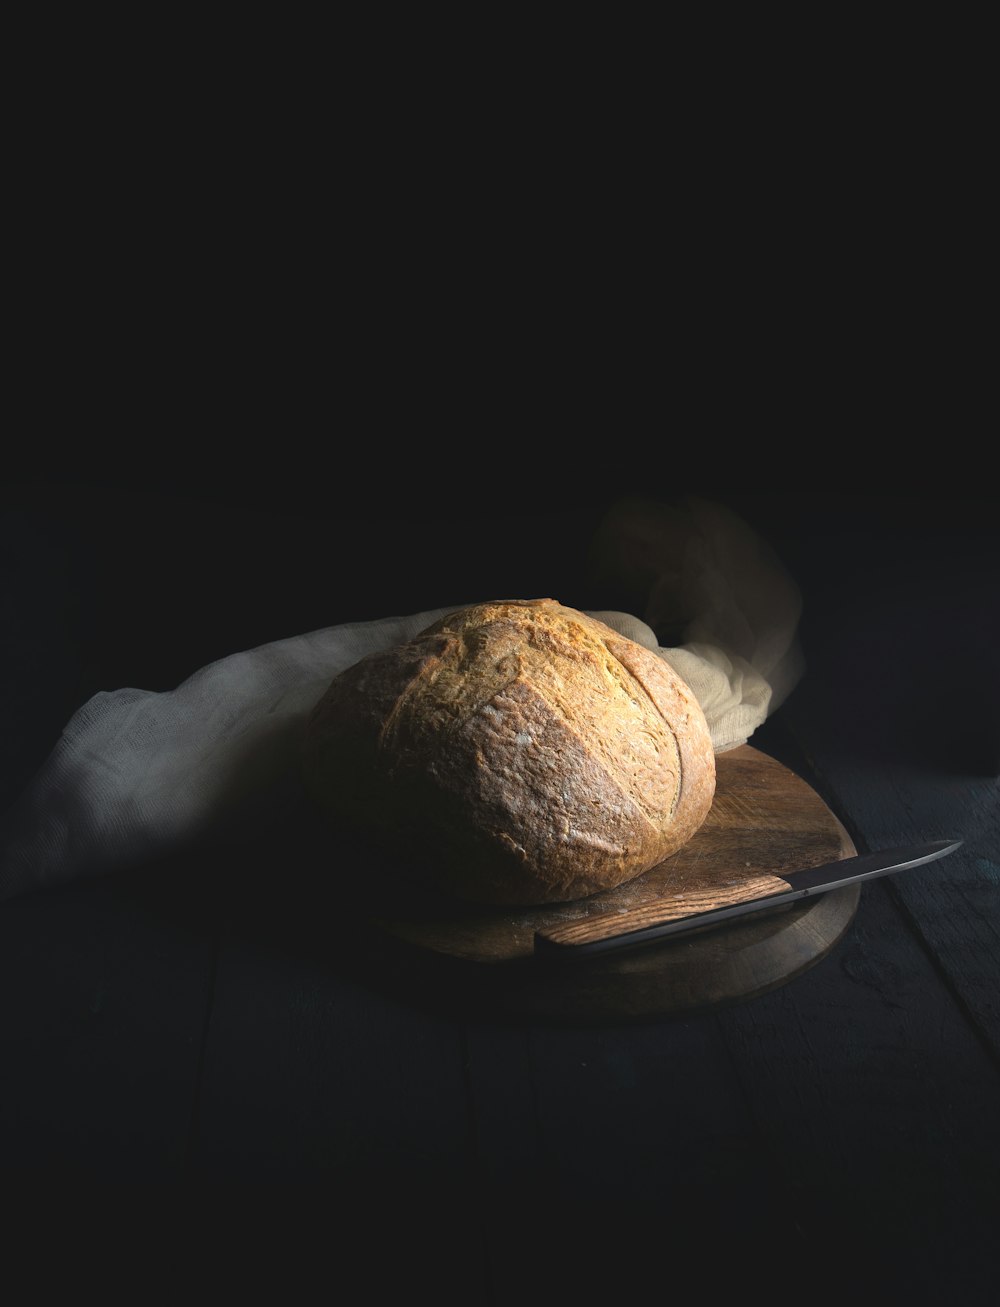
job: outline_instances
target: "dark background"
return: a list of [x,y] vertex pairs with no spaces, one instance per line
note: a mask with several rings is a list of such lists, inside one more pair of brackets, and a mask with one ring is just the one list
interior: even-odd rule
[[[976,160],[963,178],[961,136],[922,132],[908,169],[897,139],[866,166],[832,138],[765,155],[731,118],[706,152],[687,123],[670,152],[601,127],[533,169],[496,153],[508,131],[449,150],[455,106],[425,135],[395,117],[372,148],[352,110],[335,154],[251,111],[260,93],[187,124],[174,80],[150,114],[93,85],[46,129],[41,92],[28,98],[41,147],[25,132],[11,256],[4,465],[0,471],[0,807],[14,802],[77,707],[102,688],[169,689],[211,659],[305,630],[498,595],[551,596],[578,607],[631,605],[594,582],[588,548],[604,513],[623,496],[718,498],[756,527],[802,587],[806,674],[798,691],[753,742],[801,771],[844,820],[860,848],[965,834],[944,883],[925,873],[867,891],[848,939],[805,977],[746,1006],[633,1029],[549,1030],[424,1011],[407,993],[378,994],[339,968],[328,944],[345,923],[299,909],[279,844],[122,873],[0,905],[0,1175],[40,1231],[82,1229],[117,1262],[139,1225],[147,1278],[197,1249],[221,1252],[225,1285],[271,1260],[285,1284],[306,1264],[339,1289],[350,1269],[378,1292],[497,1307],[694,1287],[822,1297],[831,1284],[915,1302],[992,1300],[1000,1080],[997,985],[998,505],[977,384],[985,349],[963,295],[978,298]],[[93,1193],[111,1185],[137,1203],[111,1221]],[[951,227],[929,198],[947,193]]]

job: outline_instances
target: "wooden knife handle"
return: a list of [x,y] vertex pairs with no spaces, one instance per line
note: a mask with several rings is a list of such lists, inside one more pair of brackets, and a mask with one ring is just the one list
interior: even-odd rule
[[773,874],[749,878],[729,886],[714,887],[710,890],[689,891],[672,899],[655,901],[621,912],[597,914],[570,922],[540,928],[535,934],[536,943],[568,948],[613,938],[672,921],[755,899],[789,891],[789,883]]

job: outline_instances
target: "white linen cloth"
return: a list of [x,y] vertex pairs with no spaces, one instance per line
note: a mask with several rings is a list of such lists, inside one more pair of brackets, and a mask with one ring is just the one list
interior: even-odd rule
[[[328,627],[232,654],[197,671],[170,692],[127,688],[96,694],[71,717],[54,749],[13,808],[0,821],[0,899],[65,882],[77,876],[129,868],[205,841],[245,837],[292,811],[301,798],[296,761],[301,727],[333,676],[369,653],[404,641],[459,604],[403,616]],[[677,510],[633,500],[616,506],[596,533],[595,548],[603,573],[648,591],[643,615],[602,611],[591,614],[661,655],[691,687],[706,714],[717,753],[743,744],[789,693],[803,671],[797,636],[801,597],[785,569],[747,524],[720,504],[691,499]],[[660,647],[653,626],[681,620],[684,639],[675,645]]]

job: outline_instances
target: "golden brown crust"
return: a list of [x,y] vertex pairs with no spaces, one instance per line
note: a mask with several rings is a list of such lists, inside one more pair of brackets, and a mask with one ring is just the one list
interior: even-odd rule
[[572,900],[621,884],[663,861],[691,838],[707,816],[716,788],[714,754],[703,712],[688,687],[659,656],[578,611],[546,599],[479,604],[448,615],[405,644],[369,656],[337,676],[311,715],[306,732],[302,774],[309,793],[333,818],[377,835],[429,869],[439,886],[465,899],[512,905]]

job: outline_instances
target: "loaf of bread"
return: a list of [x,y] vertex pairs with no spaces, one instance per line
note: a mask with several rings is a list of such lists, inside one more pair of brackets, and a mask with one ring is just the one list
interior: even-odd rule
[[663,659],[604,624],[551,599],[481,603],[446,616],[406,643],[368,656],[335,678],[307,721],[302,774],[308,794],[341,826],[374,837],[392,850],[399,865],[430,877],[437,888],[464,899],[494,904],[525,905],[576,899],[619,885],[661,863],[690,839],[707,816],[715,791],[715,757],[705,717],[692,692]]

